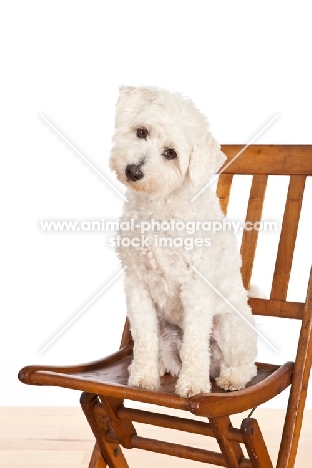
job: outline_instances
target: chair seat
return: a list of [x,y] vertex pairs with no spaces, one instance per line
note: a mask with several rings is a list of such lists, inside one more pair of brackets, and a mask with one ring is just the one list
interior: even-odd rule
[[154,391],[128,386],[128,368],[132,359],[132,345],[128,345],[117,352],[101,360],[85,364],[68,367],[36,366],[27,366],[19,372],[19,380],[27,384],[57,386],[118,398],[134,400],[157,405],[190,411],[195,414],[210,417],[225,415],[241,412],[254,407],[272,398],[285,389],[291,382],[293,363],[289,362],[281,366],[261,363],[257,363],[258,374],[242,390],[231,392],[220,389],[212,378],[212,391],[208,394],[199,394],[189,399],[182,398],[174,393],[177,378],[167,374],[161,378],[160,390]]

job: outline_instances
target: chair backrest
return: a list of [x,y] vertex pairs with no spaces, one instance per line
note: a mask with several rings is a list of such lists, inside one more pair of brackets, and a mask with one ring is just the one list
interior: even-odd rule
[[[290,302],[286,300],[304,191],[307,177],[312,175],[312,145],[251,145],[247,147],[235,145],[224,145],[222,149],[228,158],[226,162],[227,166],[219,177],[217,191],[221,206],[226,215],[233,177],[236,174],[247,174],[252,175],[252,182],[247,210],[246,221],[256,222],[261,220],[262,211],[266,188],[269,175],[286,175],[290,176],[273,277],[271,290],[270,299],[250,299],[249,302],[255,315],[275,316],[285,318],[298,319],[302,321],[293,373],[291,388],[277,465],[277,467],[294,466],[303,414],[312,359],[312,273],[310,273],[306,302]],[[258,230],[243,231],[241,248],[242,262],[242,275],[245,288],[249,289],[258,237]]]
[[[253,175],[245,222],[250,222],[254,223],[261,220],[266,188],[269,175],[285,175],[290,176],[288,190],[273,277],[272,286],[269,300],[259,299],[251,299],[250,304],[255,315],[268,315],[280,317],[302,319],[304,307],[304,303],[286,301],[288,287],[301,209],[304,190],[307,177],[312,175],[312,146],[308,145],[250,145],[245,149],[240,145],[225,145],[221,148],[227,156],[226,167],[219,177],[217,191],[222,209],[226,215],[228,205],[233,176],[237,174]],[[244,230],[241,247],[242,263],[242,274],[244,285],[249,290],[258,237],[258,231],[253,229],[249,231]]]

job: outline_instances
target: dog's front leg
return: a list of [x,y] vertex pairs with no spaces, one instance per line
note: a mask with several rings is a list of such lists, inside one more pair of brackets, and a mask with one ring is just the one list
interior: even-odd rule
[[209,376],[210,359],[209,340],[212,332],[214,304],[215,299],[212,291],[210,291],[196,280],[193,279],[181,287],[181,298],[184,310],[183,314],[183,335],[182,346],[180,354],[182,362],[182,368],[176,386],[176,392],[182,397],[186,398],[202,392],[210,392],[211,386]]
[[129,368],[129,385],[142,387],[148,389],[157,389],[159,385],[159,350],[158,323],[155,306],[145,285],[136,283],[135,287],[126,279],[127,312],[130,322],[132,335],[134,342],[134,355],[133,360]]

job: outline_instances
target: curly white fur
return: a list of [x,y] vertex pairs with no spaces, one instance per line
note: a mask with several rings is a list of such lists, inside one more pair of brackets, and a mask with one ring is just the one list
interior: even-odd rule
[[[257,334],[190,268],[194,265],[254,326],[254,321],[247,299],[247,293],[243,286],[240,271],[241,261],[233,231],[209,232],[211,247],[195,247],[191,250],[186,250],[182,247],[158,247],[154,245],[155,236],[164,237],[207,237],[207,231],[198,231],[191,235],[186,233],[167,230],[148,232],[151,246],[119,247],[117,251],[123,265],[127,266],[125,281],[128,314],[134,343],[134,357],[130,369],[129,384],[149,389],[158,389],[161,375],[167,372],[178,376],[176,391],[181,397],[189,397],[197,393],[210,391],[210,377],[216,377],[217,385],[227,390],[241,389],[256,373],[255,360],[257,352]],[[195,107],[192,102],[178,94],[151,87],[121,87],[116,112],[116,128],[110,163],[118,178],[129,189],[121,221],[177,220],[184,221],[222,221],[223,217],[216,194],[209,188],[191,204],[190,201],[213,174],[217,172],[226,159],[218,144],[209,131],[207,120]],[[133,181],[125,174],[128,165],[136,165],[144,176],[139,180]],[[119,231],[121,237],[140,237],[140,233],[136,231]],[[164,151],[169,148],[175,150],[177,157],[171,160],[164,158]],[[139,138],[136,131],[143,128],[148,132],[146,138]]]

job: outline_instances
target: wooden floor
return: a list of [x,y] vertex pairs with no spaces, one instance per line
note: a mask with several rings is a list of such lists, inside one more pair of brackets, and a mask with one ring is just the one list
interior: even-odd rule
[[[67,468],[82,467],[87,468],[94,442],[93,437],[84,416],[79,408],[0,408],[0,466],[4,468]],[[178,468],[204,466],[200,463],[141,451],[134,450],[124,450],[130,467],[161,468],[173,467]],[[211,438],[148,426],[136,425],[139,435],[167,440],[177,443],[216,450],[216,441]],[[254,416],[257,418],[262,429],[272,458],[276,461],[277,453],[281,432],[284,411],[257,409]],[[296,468],[312,468],[312,410],[305,411],[302,433],[297,457]],[[244,414],[233,417],[234,426],[238,426]],[[166,413],[187,416],[183,411],[171,411]]]

